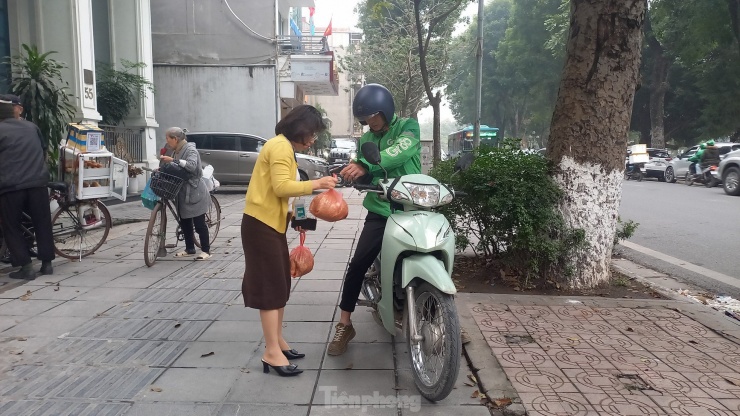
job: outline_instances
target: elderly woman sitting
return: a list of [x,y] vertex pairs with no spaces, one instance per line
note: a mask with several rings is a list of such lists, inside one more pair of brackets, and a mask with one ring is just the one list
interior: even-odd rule
[[178,127],[171,127],[166,132],[167,151],[159,158],[162,163],[173,163],[188,172],[187,179],[181,188],[177,196],[177,205],[185,243],[185,251],[177,253],[174,257],[183,257],[196,255],[194,235],[194,228],[198,234],[202,251],[195,260],[205,260],[211,257],[208,227],[204,216],[210,207],[211,199],[205,183],[202,177],[201,159],[194,143],[187,143],[185,131]]

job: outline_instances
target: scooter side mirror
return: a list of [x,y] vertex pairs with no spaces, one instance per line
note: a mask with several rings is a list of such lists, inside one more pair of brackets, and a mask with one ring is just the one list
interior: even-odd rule
[[464,171],[468,169],[472,164],[475,158],[473,153],[464,153],[456,162],[454,168],[454,172]]
[[377,145],[373,142],[367,142],[362,144],[361,149],[362,154],[365,160],[369,163],[373,165],[379,165],[381,161],[380,151]]

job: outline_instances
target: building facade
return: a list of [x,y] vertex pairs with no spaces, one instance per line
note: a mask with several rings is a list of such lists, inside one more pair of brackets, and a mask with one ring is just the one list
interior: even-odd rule
[[[138,69],[140,75],[149,80],[153,80],[151,50],[150,0],[0,0],[0,54],[5,56],[18,54],[23,44],[34,45],[42,52],[56,51],[50,57],[66,64],[62,78],[68,83],[75,109],[74,121],[88,124],[97,125],[101,118],[97,110],[95,69],[97,60],[119,66],[122,60],[145,63],[145,67]],[[156,143],[156,130],[158,126],[155,116],[153,94],[149,93],[141,97],[136,108],[125,121],[125,130],[133,132],[128,143],[136,153],[135,161],[156,165],[158,154]],[[108,146],[115,137],[112,131]]]
[[192,131],[223,131],[248,133],[268,138],[274,136],[274,126],[285,113],[297,105],[305,103],[307,95],[338,95],[338,83],[333,52],[327,48],[321,37],[303,34],[295,23],[300,21],[302,8],[315,6],[313,0],[232,1],[224,0],[158,0],[152,3],[152,30],[155,94],[159,122],[163,127],[177,125]]

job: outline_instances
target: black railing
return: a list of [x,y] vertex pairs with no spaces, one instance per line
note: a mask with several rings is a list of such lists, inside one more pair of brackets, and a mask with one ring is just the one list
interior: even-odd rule
[[281,55],[312,55],[323,54],[330,51],[327,41],[327,38],[323,36],[284,36],[277,39]]
[[99,125],[100,128],[104,130],[105,144],[107,149],[117,157],[131,163],[138,163],[145,162],[143,147],[143,138],[142,129],[137,127],[131,128],[117,126]]

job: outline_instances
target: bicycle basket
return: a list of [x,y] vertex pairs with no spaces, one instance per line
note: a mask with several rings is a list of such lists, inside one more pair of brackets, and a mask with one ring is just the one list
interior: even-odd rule
[[164,199],[174,199],[177,195],[184,182],[184,179],[159,171],[157,171],[152,174],[150,186],[154,194]]

